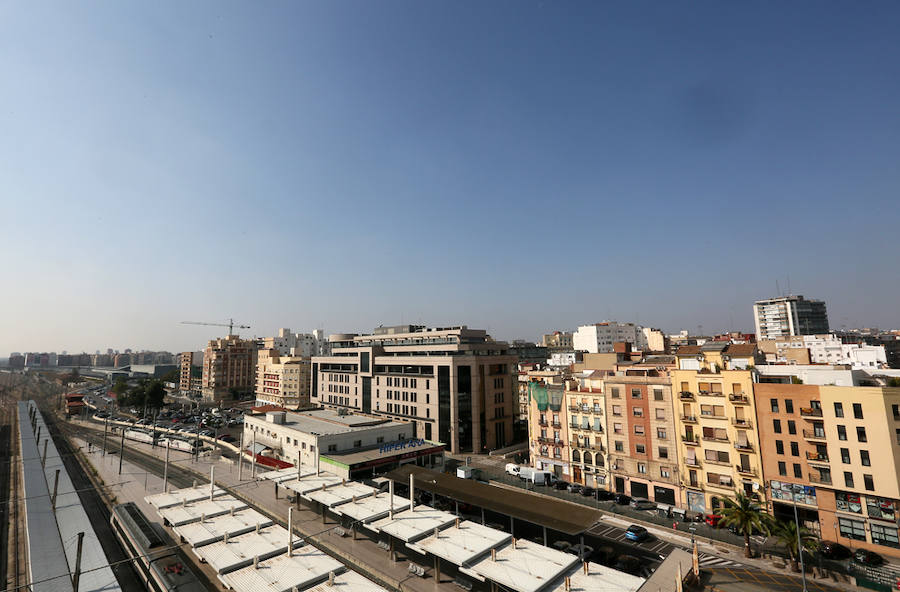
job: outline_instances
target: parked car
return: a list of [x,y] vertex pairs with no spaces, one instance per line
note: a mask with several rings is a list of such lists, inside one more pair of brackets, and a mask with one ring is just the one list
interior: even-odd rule
[[560,481],[555,482],[553,486],[555,489],[563,491],[568,489],[569,483],[565,481],[560,480]]
[[637,542],[641,542],[649,537],[649,533],[646,528],[641,526],[632,524],[626,529],[625,534],[626,539],[630,541]]
[[638,510],[657,510],[657,504],[645,498],[641,498],[633,498],[630,503],[631,507]]
[[589,487],[583,487],[580,492],[582,496],[587,497],[594,497],[595,495],[595,491],[593,488]]
[[520,469],[519,465],[512,463],[507,463],[505,466],[505,470],[506,474],[514,476],[518,476]]
[[568,492],[575,494],[579,493],[582,489],[582,485],[575,483],[568,483],[568,484],[567,488]]
[[709,526],[715,528],[719,528],[719,523],[722,517],[721,515],[711,514],[707,514],[704,519],[704,522]]
[[609,490],[603,489],[596,489],[596,498],[601,501],[606,501],[615,499],[615,494]]
[[821,541],[818,550],[820,555],[824,558],[832,560],[840,560],[849,558],[851,554],[850,550],[846,547],[835,542],[829,541]]
[[228,434],[222,434],[224,435],[220,435],[218,439],[221,441],[230,443],[236,441],[236,438]]
[[585,558],[586,559],[592,555],[594,551],[593,547],[587,545],[575,544],[566,549],[565,552],[574,555]]
[[881,565],[884,561],[880,555],[874,552],[864,549],[856,549],[853,554],[853,561],[866,565],[875,566]]
[[615,494],[614,500],[616,504],[621,505],[628,505],[631,501],[631,497],[623,493]]

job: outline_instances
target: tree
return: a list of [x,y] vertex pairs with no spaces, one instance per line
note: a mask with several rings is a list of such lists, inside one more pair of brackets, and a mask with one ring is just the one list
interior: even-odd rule
[[891,387],[900,387],[900,377],[893,377],[888,380],[887,386]]
[[161,381],[159,380],[153,380],[144,388],[145,398],[144,403],[149,407],[158,409],[163,406],[164,399],[166,392]]
[[798,549],[798,542],[802,545],[803,549],[809,551],[813,551],[817,549],[818,545],[818,540],[806,529],[800,526],[799,537],[796,523],[793,521],[774,521],[771,526],[771,532],[779,541],[785,545],[790,559],[790,564],[792,571],[796,572],[800,571],[798,563],[799,558]]
[[128,390],[128,386],[126,380],[120,376],[114,385],[111,390],[118,396],[122,395]]
[[180,379],[180,370],[176,368],[170,371],[163,375],[160,379],[163,382],[171,382],[178,383]]
[[768,518],[750,498],[742,492],[738,492],[733,500],[726,498],[724,507],[720,509],[719,513],[722,517],[719,523],[725,527],[731,527],[744,536],[745,548],[745,557],[751,558],[750,536],[755,531],[768,532]]

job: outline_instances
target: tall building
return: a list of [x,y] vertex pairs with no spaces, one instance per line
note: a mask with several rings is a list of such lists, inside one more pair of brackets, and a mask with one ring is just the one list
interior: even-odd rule
[[209,341],[203,357],[202,386],[202,394],[205,399],[216,402],[240,397],[253,393],[255,385],[255,369],[256,347],[254,341],[242,339],[236,335],[230,335]]
[[631,344],[632,349],[641,350],[645,349],[646,345],[642,328],[634,323],[623,323],[610,321],[588,325],[579,326],[572,338],[573,350],[591,353],[606,353],[614,351],[614,344],[618,342],[627,342]]
[[309,357],[320,355],[328,355],[329,351],[328,341],[323,329],[317,329],[310,333],[292,333],[290,328],[281,328],[276,336],[263,338],[260,344],[260,349],[276,349],[280,356]]
[[829,333],[829,327],[825,302],[820,300],[807,300],[801,295],[796,295],[757,301],[753,307],[757,340],[772,339],[788,336],[824,334]]
[[255,389],[257,405],[272,404],[289,409],[302,409],[310,406],[310,372],[311,366],[310,359],[302,357],[281,356],[277,349],[259,350],[257,359]]
[[608,440],[604,417],[605,409],[604,378],[606,371],[591,371],[567,382],[565,394],[564,410],[567,416],[564,421],[568,426],[569,439],[568,446],[571,481],[591,487],[606,488],[608,480],[607,466]]
[[894,557],[900,557],[900,538],[897,533],[900,505],[900,388],[891,388],[757,383],[754,387],[764,478],[769,487],[770,511],[777,517],[792,520],[795,503],[802,524],[822,538],[854,548],[861,547]]
[[330,336],[331,355],[312,357],[312,403],[334,408],[343,407],[414,423],[417,437],[446,444],[454,454],[464,450],[480,451],[504,447],[512,442],[512,428],[517,406],[513,384],[517,358],[509,354],[507,343],[494,341],[484,330],[469,329],[465,326],[438,328],[404,325],[392,327],[380,327],[369,335],[339,334]]
[[179,389],[182,393],[199,394],[202,392],[202,375],[203,353],[198,351],[196,352],[183,352],[178,355],[179,375]]
[[731,344],[720,342],[710,342],[702,346],[681,346],[676,353],[677,368],[671,372],[672,389],[677,392],[676,424],[678,431],[681,479],[685,487],[685,502],[688,510],[704,513],[712,512],[724,504],[723,498],[733,497],[737,489],[760,502],[766,500],[758,443],[754,426],[756,414],[754,409],[753,386],[756,379],[755,363],[758,359],[755,344]]

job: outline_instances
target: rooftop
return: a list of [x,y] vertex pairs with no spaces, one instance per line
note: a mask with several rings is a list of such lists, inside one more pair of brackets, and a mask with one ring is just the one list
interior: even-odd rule
[[[391,500],[388,493],[380,492],[372,496],[360,499],[355,502],[351,502],[343,504],[333,509],[337,513],[361,522],[365,523],[380,519],[388,515],[390,511],[390,504]],[[409,507],[409,499],[394,495],[393,500],[395,512],[399,512],[404,510]]]
[[393,518],[388,516],[370,524],[370,528],[384,533],[406,542],[411,542],[424,537],[433,532],[435,528],[443,528],[455,522],[455,515],[426,506],[415,506],[413,509],[394,514]]
[[[191,487],[147,496],[144,498],[146,502],[154,506],[157,510],[181,504],[183,502],[189,503],[209,498],[209,485],[205,486]],[[215,498],[225,494],[225,490],[215,486],[213,493]]]
[[[262,529],[258,532],[252,531],[207,545],[195,548],[194,553],[203,561],[209,564],[217,573],[222,574],[251,565],[256,556],[262,560],[287,552],[288,538],[288,530],[277,525],[273,525]],[[293,542],[295,550],[302,547],[304,543],[298,537],[294,537]]]
[[[404,424],[379,417],[359,414],[352,414],[342,415],[331,409],[317,409],[317,410],[298,412],[285,412],[284,424],[276,424],[306,433],[316,435],[339,434],[365,430],[374,427],[402,427]],[[254,413],[253,418],[259,420],[265,419]],[[278,413],[271,411],[267,413]]]
[[487,509],[570,535],[581,534],[601,520],[602,513],[586,506],[568,502],[547,496],[485,484],[412,465],[405,465],[388,473],[386,477],[401,483],[408,483],[410,474],[414,474],[416,487],[463,502]]
[[353,571],[347,571],[335,577],[333,582],[330,586],[326,581],[306,590],[303,592],[386,592],[388,591],[372,581]]
[[168,523],[174,527],[234,512],[247,507],[245,503],[228,495],[217,497],[213,499],[204,499],[165,508],[157,509],[158,514]]
[[[582,566],[568,574],[570,579],[570,592],[635,592],[646,582],[643,578],[594,563],[588,562],[586,574]],[[559,581],[557,586],[547,592],[566,592],[564,578]],[[652,592],[658,592],[655,587]]]
[[305,475],[299,479],[291,481],[282,481],[281,485],[294,491],[301,495],[314,490],[341,484],[346,481],[345,480],[331,473],[321,472],[318,476],[314,474],[309,475]]
[[291,557],[285,553],[258,563],[257,567],[249,566],[221,576],[220,578],[224,584],[238,592],[288,592],[295,588],[303,590],[328,578],[329,572],[341,572],[345,569],[342,564],[311,545],[307,545],[295,551]]
[[410,548],[421,553],[430,553],[448,561],[458,566],[464,566],[490,551],[490,549],[510,541],[512,536],[502,531],[481,525],[471,521],[462,521],[458,526],[450,527],[416,543],[408,545]]
[[482,559],[466,570],[498,583],[516,592],[538,592],[550,582],[561,577],[573,567],[581,563],[577,556],[527,541],[520,541],[515,542],[515,547],[511,544],[496,552],[496,561],[489,556]]
[[190,523],[175,527],[173,531],[194,547],[207,545],[222,539],[227,532],[229,537],[236,536],[272,525],[273,521],[254,509],[246,508],[241,510],[237,510],[232,514],[226,514],[210,519]]
[[356,482],[350,481],[345,484],[333,486],[325,489],[314,490],[302,495],[306,499],[317,502],[328,507],[336,506],[356,499],[364,498],[373,494],[377,491],[375,488]]
[[270,480],[279,483],[313,475],[315,474],[315,469],[309,468],[300,473],[295,465],[291,467],[264,472],[257,475],[258,479]]

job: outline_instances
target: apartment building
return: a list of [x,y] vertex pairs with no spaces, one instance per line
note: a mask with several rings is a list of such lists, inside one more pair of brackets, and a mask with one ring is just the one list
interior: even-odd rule
[[556,331],[552,333],[543,335],[542,340],[542,346],[553,350],[573,350],[573,334],[570,332],[564,332]]
[[753,366],[758,357],[754,344],[735,344],[709,342],[701,346],[681,346],[676,354],[677,368],[671,372],[671,382],[677,394],[676,413],[679,443],[678,457],[681,462],[681,480],[685,488],[685,504],[690,511],[709,512],[723,505],[723,498],[732,497],[739,490],[759,501],[765,501],[765,490],[756,432],[753,387],[757,375]]
[[604,394],[604,378],[608,372],[600,371],[592,371],[578,376],[566,382],[564,408],[565,414],[568,418],[568,446],[571,481],[592,487],[606,488],[608,483],[607,460],[608,445],[605,419],[606,409],[606,402]]
[[777,516],[792,517],[794,503],[805,525],[825,540],[833,540],[854,548],[863,547],[889,556],[900,557],[900,540],[897,535],[900,512],[900,388],[821,386],[759,383],[755,385],[754,395],[759,421],[760,439],[765,443],[763,469],[771,490],[772,511]]
[[212,339],[204,351],[201,390],[204,399],[215,402],[241,397],[253,393],[255,385],[256,346],[254,341],[242,339],[236,335],[229,335],[224,338]]
[[675,356],[652,356],[640,363],[617,366],[615,373],[604,380],[609,448],[609,470],[611,490],[676,506],[684,505],[679,470],[677,429],[669,371],[674,369]]
[[282,356],[277,349],[260,350],[257,357],[255,390],[257,405],[273,404],[288,409],[303,409],[310,406],[311,365],[310,359],[297,356]]
[[511,443],[513,422],[518,409],[514,384],[517,357],[509,354],[507,343],[494,341],[484,330],[469,329],[465,326],[427,328],[423,326],[403,325],[391,327],[380,327],[369,335],[339,334],[330,336],[331,355],[312,357],[312,403],[334,408],[342,407],[413,423],[416,437],[447,444],[453,454],[465,450],[481,451],[503,447]]
[[310,333],[292,333],[291,328],[280,328],[276,336],[262,338],[259,343],[259,349],[275,349],[280,356],[304,357],[308,358],[313,356],[330,354],[330,347],[323,329],[317,329]]
[[614,343],[625,342],[630,343],[633,349],[642,350],[646,348],[643,331],[641,327],[632,323],[626,323],[611,321],[580,326],[573,335],[573,350],[595,354],[614,352]]
[[573,481],[570,460],[568,415],[566,404],[566,386],[562,384],[551,384],[535,381],[528,384],[529,392],[529,447],[532,464],[536,469],[553,472],[559,480]]
[[199,351],[195,352],[183,352],[178,355],[179,377],[179,390],[183,393],[200,394],[202,391],[202,373],[203,353]]
[[829,332],[829,328],[826,305],[824,301],[818,300],[807,300],[802,295],[788,296],[756,301],[753,308],[757,339],[761,340],[778,338],[787,336],[825,334]]

